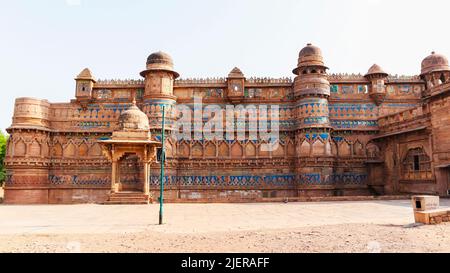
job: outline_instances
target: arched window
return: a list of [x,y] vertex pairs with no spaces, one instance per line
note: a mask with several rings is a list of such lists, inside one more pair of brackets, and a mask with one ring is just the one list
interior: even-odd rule
[[416,148],[414,149],[410,149],[406,155],[402,163],[403,174],[405,179],[426,179],[430,178],[431,174],[431,161],[429,156],[425,152],[423,148]]

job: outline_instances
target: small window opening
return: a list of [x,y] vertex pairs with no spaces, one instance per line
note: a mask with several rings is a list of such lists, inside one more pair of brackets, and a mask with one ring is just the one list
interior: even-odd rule
[[418,199],[415,203],[416,203],[416,207],[417,209],[421,209],[422,207],[421,208],[421,203]]
[[414,171],[420,171],[420,163],[419,156],[417,155],[414,156],[414,160],[413,167]]

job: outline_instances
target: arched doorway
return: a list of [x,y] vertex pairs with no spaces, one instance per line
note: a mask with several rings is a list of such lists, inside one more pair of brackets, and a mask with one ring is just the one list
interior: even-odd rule
[[145,181],[144,172],[144,165],[139,158],[136,153],[127,153],[119,160],[119,180],[118,191],[124,191],[143,192],[144,186],[144,179]]

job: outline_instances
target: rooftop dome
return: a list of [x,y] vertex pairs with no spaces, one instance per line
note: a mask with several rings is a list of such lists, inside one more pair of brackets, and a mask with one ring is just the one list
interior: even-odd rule
[[388,76],[388,72],[387,74],[379,65],[375,64],[373,65],[372,65],[365,76],[373,75],[378,74]]
[[432,54],[424,59],[422,62],[421,67],[421,73],[422,75],[427,74],[432,72],[443,71],[450,71],[449,63],[447,58],[443,55],[432,52]]
[[297,68],[293,70],[293,74],[298,74],[299,69],[303,67],[312,66],[321,66],[326,68],[323,61],[323,58],[321,49],[315,46],[310,43],[308,43],[306,47],[305,47],[299,52],[298,63]]
[[146,114],[141,111],[136,105],[136,101],[133,101],[133,104],[119,116],[119,122],[120,130],[123,131],[148,131],[149,129],[149,120]]
[[180,75],[172,69],[174,69],[173,61],[170,55],[166,53],[159,51],[160,52],[156,52],[149,55],[146,62],[146,70],[140,73],[143,77],[144,76],[150,71],[160,70],[164,71],[168,71],[173,73],[175,78],[176,78]]
[[173,61],[170,55],[166,53],[159,51],[160,52],[152,53],[152,54],[148,56],[146,64],[165,64],[173,66]]

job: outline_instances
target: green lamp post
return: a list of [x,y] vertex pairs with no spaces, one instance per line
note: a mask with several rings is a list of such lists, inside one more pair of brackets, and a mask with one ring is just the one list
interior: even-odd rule
[[165,105],[163,105],[162,108],[162,120],[161,139],[162,145],[161,152],[161,156],[160,161],[161,165],[160,178],[160,201],[159,220],[159,224],[162,225],[163,223],[163,201],[164,181],[164,171],[165,151]]

